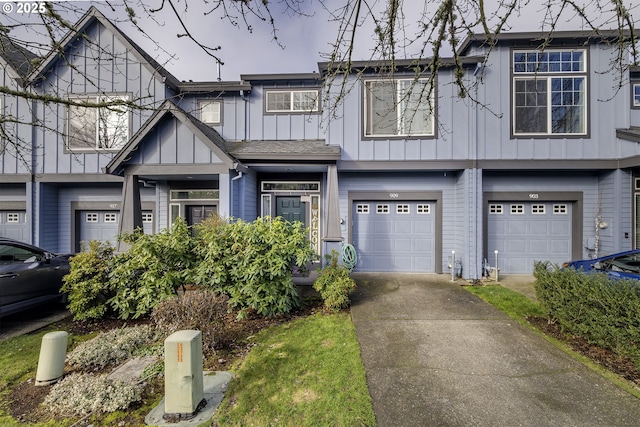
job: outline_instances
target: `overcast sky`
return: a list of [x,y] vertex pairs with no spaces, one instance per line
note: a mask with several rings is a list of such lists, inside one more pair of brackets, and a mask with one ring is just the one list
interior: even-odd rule
[[[329,53],[336,36],[336,24],[330,21],[330,14],[318,0],[305,0],[301,8],[302,16],[288,13],[280,0],[269,1],[278,31],[278,39],[283,48],[274,41],[271,26],[256,19],[249,19],[254,31],[249,32],[242,21],[237,27],[221,17],[218,11],[205,16],[204,0],[191,0],[185,13],[185,0],[174,0],[179,16],[198,41],[209,46],[221,46],[221,50],[216,53],[224,63],[221,69],[221,78],[228,81],[239,80],[241,74],[313,72],[318,70],[317,63],[327,59],[321,55]],[[216,61],[205,54],[191,41],[184,37],[178,38],[177,34],[183,32],[175,15],[165,2],[165,11],[154,14],[155,22],[137,8],[138,23],[147,36],[126,21],[123,8],[116,3],[74,1],[72,6],[85,10],[94,5],[180,80],[211,81],[218,79]],[[545,0],[521,0],[522,12],[512,15],[509,31],[534,31],[540,29]],[[406,33],[410,34],[422,12],[433,13],[441,2],[437,0],[404,0]],[[361,35],[356,44],[355,59],[368,59],[373,44],[370,26],[359,30]],[[583,29],[584,23],[568,12],[559,22],[561,30]],[[5,25],[18,22],[29,22],[29,16],[16,14],[15,8],[11,13],[0,13],[0,22]],[[592,15],[601,21],[610,21],[602,25],[614,29],[617,24],[599,11],[592,11]],[[326,0],[327,9],[333,10],[344,4],[345,0]],[[148,7],[158,7],[162,0],[144,0]],[[379,8],[386,2],[373,0],[369,3]],[[486,5],[497,4],[497,0],[485,0]],[[79,16],[68,16],[71,22],[76,22]],[[591,0],[585,0],[586,5],[592,4]]]

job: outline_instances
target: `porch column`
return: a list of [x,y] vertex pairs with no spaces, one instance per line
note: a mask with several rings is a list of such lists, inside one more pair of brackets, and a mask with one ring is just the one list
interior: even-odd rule
[[219,196],[218,213],[220,217],[224,218],[228,218],[232,215],[231,206],[231,182],[229,173],[224,174],[220,172],[219,177]]
[[[139,183],[137,175],[125,173],[123,186],[122,201],[118,234],[129,233],[133,232],[137,228],[143,228],[142,219],[141,204]],[[118,253],[128,250],[128,245],[120,241],[117,246]]]
[[327,171],[326,207],[327,205],[325,233],[323,240],[325,243],[325,254],[329,254],[333,248],[340,252],[343,239],[341,231],[341,225],[339,200],[337,165],[329,165]]

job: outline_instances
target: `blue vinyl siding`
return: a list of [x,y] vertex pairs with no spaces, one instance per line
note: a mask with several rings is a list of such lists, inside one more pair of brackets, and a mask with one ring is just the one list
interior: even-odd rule
[[38,210],[38,233],[39,238],[38,245],[54,252],[60,252],[59,245],[59,232],[58,228],[59,220],[59,208],[58,204],[59,198],[59,191],[57,185],[40,183],[39,185],[40,191],[40,207]]
[[232,182],[233,199],[232,216],[247,221],[252,221],[259,216],[258,203],[258,181],[255,173],[251,172],[243,173],[243,177]]

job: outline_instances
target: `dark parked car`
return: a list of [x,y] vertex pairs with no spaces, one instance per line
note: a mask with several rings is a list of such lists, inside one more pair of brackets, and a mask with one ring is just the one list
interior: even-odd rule
[[563,268],[570,267],[589,273],[598,272],[606,273],[611,277],[617,279],[633,279],[640,280],[640,249],[627,251],[609,255],[594,259],[571,261],[563,264]]
[[58,255],[34,246],[14,240],[0,237],[0,318],[7,315],[49,302],[60,302],[64,300],[64,295],[60,293],[63,276],[69,272],[69,255]]

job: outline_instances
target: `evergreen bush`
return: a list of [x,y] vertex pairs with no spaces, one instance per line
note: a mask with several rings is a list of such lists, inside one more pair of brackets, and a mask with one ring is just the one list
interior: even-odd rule
[[550,321],[557,322],[566,331],[584,338],[589,342],[610,349],[620,355],[629,356],[640,362],[640,282],[633,280],[616,280],[603,273],[588,274],[571,268],[562,269],[547,263],[536,263],[534,269],[536,294],[541,306],[546,310]]
[[116,294],[108,281],[109,266],[112,261],[115,248],[108,243],[102,243],[98,241],[91,241],[85,251],[73,256],[70,260],[70,272],[64,276],[61,291],[68,294],[68,307],[73,316],[74,320],[84,320],[101,318],[111,311],[107,301]]
[[350,276],[349,271],[343,266],[339,264],[339,259],[340,255],[336,250],[332,250],[331,254],[325,256],[327,263],[325,267],[321,269],[318,277],[312,287],[319,292],[324,302],[324,306],[328,309],[334,311],[338,311],[349,306],[350,301],[348,296],[356,289],[356,283]]
[[228,222],[217,220],[206,221],[199,225],[197,234],[199,262],[194,270],[193,281],[229,297],[229,306],[239,310],[238,318],[242,318],[252,311],[264,316],[272,316],[288,313],[300,307],[301,299],[293,282],[293,267],[304,270],[313,257],[313,251],[307,236],[307,231],[301,222],[289,222],[280,218],[272,218],[266,217],[250,222],[239,220]]
[[111,286],[115,291],[115,295],[110,299],[109,303],[121,319],[138,318],[147,314],[161,301],[177,294],[178,288],[189,283],[191,270],[196,262],[193,240],[190,229],[182,218],[176,218],[172,226],[156,234],[151,235],[143,233],[139,230],[130,234],[124,234],[120,238],[131,246],[129,250],[114,257],[109,277]]

